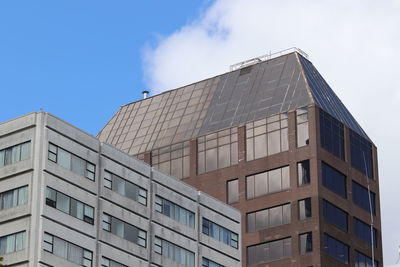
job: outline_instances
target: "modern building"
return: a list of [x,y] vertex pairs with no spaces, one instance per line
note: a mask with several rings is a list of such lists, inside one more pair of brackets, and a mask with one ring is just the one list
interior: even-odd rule
[[147,266],[211,266],[241,266],[241,239],[240,212],[184,183],[158,171],[146,164],[111,146],[47,113],[37,112],[0,124],[0,254],[8,266],[52,266],[56,267],[91,266],[117,267],[126,266],[136,267]]
[[381,224],[379,197],[379,184],[376,147],[354,118],[301,50],[296,49],[284,53],[257,58],[233,66],[230,72],[122,106],[98,135],[99,139],[143,160],[155,167],[179,178],[191,185],[240,210],[242,215],[242,266],[372,266],[373,258],[378,266],[383,266],[382,259]]

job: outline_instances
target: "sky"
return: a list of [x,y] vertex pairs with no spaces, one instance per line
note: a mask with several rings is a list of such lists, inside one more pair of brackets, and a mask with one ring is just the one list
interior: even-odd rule
[[4,121],[26,113],[43,109],[94,135],[102,128],[120,106],[142,98],[141,91],[147,89],[154,94],[229,71],[229,65],[251,58],[292,47],[298,47],[308,53],[310,59],[368,134],[378,148],[385,265],[394,264],[399,257],[398,248],[400,244],[400,213],[395,205],[400,202],[400,180],[395,169],[399,157],[400,145],[397,141],[400,125],[397,114],[400,104],[400,52],[400,0],[373,1],[369,0],[328,0],[324,1],[310,0],[192,0],[148,1],[60,0],[41,0],[37,1],[19,0],[1,0],[0,5],[0,87],[2,98],[0,121]]

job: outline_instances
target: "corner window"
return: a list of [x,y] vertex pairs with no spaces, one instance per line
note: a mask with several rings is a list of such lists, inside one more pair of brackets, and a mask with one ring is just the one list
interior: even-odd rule
[[297,165],[298,185],[301,186],[307,185],[310,184],[310,171],[309,160],[304,160],[306,161],[298,162]]
[[308,232],[299,235],[300,249],[300,254],[303,255],[307,254],[308,253],[312,252],[313,248],[312,236],[312,232]]
[[300,147],[309,145],[309,131],[308,126],[309,128],[308,117],[308,109],[307,107],[303,107],[296,110],[296,114],[297,132],[297,147]]
[[312,216],[311,202],[311,198],[305,198],[307,199],[299,200],[298,204],[299,206],[299,220],[304,220],[308,218],[311,218]]
[[227,181],[227,203],[230,204],[235,203],[239,201],[239,192],[238,183],[238,179],[234,179],[234,180]]

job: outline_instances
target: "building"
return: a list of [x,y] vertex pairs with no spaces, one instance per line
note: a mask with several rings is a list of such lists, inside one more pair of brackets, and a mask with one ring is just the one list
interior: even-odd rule
[[[225,202],[240,210],[242,215],[242,266],[365,266],[374,260],[382,267],[381,221],[379,199],[379,184],[376,148],[370,139],[302,51],[295,49],[284,53],[250,60],[234,66],[230,72],[122,106],[98,135],[99,139],[143,160],[148,163]],[[369,232],[372,218],[374,231]]]
[[8,266],[53,266],[57,267],[88,266],[120,267],[125,266],[139,267],[144,266],[240,266],[241,249],[240,238],[240,212],[184,183],[163,173],[109,145],[103,144],[99,140],[47,113],[37,112],[0,124],[0,254]]

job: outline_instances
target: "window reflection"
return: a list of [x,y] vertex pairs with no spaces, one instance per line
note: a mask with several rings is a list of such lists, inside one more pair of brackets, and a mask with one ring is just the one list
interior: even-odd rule
[[251,199],[275,192],[279,192],[290,188],[289,166],[283,167],[249,176],[246,177],[246,191],[247,199]]
[[190,141],[180,143],[158,149],[152,150],[152,166],[160,170],[161,171],[176,177],[179,179],[186,178],[190,176],[190,172],[189,168],[190,164],[190,156],[189,158],[190,150]]

